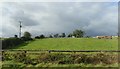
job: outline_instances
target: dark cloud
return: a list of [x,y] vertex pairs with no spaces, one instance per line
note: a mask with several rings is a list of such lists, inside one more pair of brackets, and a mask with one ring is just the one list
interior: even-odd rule
[[15,14],[17,15],[13,15],[12,18],[12,20],[13,18],[15,22],[17,22],[21,21],[24,26],[32,26],[39,25],[39,22],[35,21],[34,18],[31,18],[33,17],[26,14]]

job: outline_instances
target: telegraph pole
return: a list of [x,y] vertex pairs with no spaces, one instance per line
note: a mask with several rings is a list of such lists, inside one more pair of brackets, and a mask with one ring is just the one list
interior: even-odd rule
[[19,21],[20,25],[19,37],[20,39],[21,37],[21,27],[22,29],[21,21]]

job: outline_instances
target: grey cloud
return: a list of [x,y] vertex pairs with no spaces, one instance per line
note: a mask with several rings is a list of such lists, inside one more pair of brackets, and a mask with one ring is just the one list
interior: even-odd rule
[[[33,17],[32,19],[32,16],[28,16],[25,14],[17,14],[12,17],[13,18],[15,22],[17,22],[21,21],[24,26],[34,26],[39,24],[39,22],[35,21]],[[18,16],[21,15],[20,17]]]
[[3,19],[5,17],[6,18],[7,17],[13,20],[12,21],[11,23],[13,23],[13,25],[17,25],[17,22],[22,21],[24,26],[32,26],[37,25],[40,23],[36,21],[32,15],[29,14],[31,13],[26,13],[26,9],[23,9],[22,6],[24,5],[20,5],[17,3],[5,3],[5,5],[3,9],[2,7],[3,11]]
[[[117,3],[101,3],[93,2],[83,3],[85,2],[77,3],[73,3],[63,2],[59,3],[55,2],[49,3],[31,3],[27,2],[29,3],[15,3],[11,6],[10,7],[9,2],[5,7],[9,9],[5,10],[6,14],[7,13],[7,15],[3,15],[10,19],[13,25],[15,26],[19,25],[15,22],[17,22],[20,20],[22,20],[24,26],[22,30],[24,33],[24,31],[28,31],[32,33],[34,35],[32,36],[38,35],[42,33],[47,34],[56,33],[60,33],[64,32],[69,33],[76,29],[80,29],[85,30],[87,35],[95,36],[98,35],[116,35],[118,22],[117,21]],[[11,12],[9,13],[6,12]]]

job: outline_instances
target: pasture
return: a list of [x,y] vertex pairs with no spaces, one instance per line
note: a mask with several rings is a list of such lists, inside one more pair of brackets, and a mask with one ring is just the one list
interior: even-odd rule
[[13,49],[17,49],[22,50],[20,49],[24,50],[22,49],[27,50],[118,50],[118,40],[117,38],[109,39],[104,39],[90,38],[46,38],[44,39],[35,39],[34,41],[28,42],[24,44],[22,44],[16,47],[12,48]]
[[[40,52],[29,52],[25,53],[24,51],[17,52],[11,51],[7,51],[3,53],[3,60],[2,65],[3,67],[16,68],[16,67],[21,69],[27,67],[118,67],[118,55],[110,52],[111,53],[99,52],[100,53],[95,52],[94,54],[92,53],[59,53],[61,52],[56,53]],[[32,41],[28,41],[25,43],[15,47],[14,47],[10,49],[21,50],[65,50],[63,51],[68,50],[118,50],[118,39],[116,38],[110,39],[106,39],[88,38],[47,38],[43,39],[35,39]]]

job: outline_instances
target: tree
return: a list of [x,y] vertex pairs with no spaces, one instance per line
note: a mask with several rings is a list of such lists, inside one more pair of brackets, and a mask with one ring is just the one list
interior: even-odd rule
[[77,30],[73,31],[73,36],[74,36],[78,38],[80,38],[84,36],[85,32],[81,30],[75,29]]
[[34,40],[31,38],[31,34],[28,32],[24,32],[24,34],[22,38],[21,36],[21,40],[25,41]]
[[53,36],[51,35],[49,35],[49,38],[53,38]]
[[73,34],[71,33],[66,37],[72,37]]
[[62,35],[57,36],[60,37],[62,37]]
[[18,38],[18,36],[16,35],[13,36],[16,38]]
[[40,39],[40,37],[39,36],[35,36],[35,39]]
[[24,36],[23,37],[27,38],[31,38],[31,34],[28,32],[24,32]]
[[66,36],[65,33],[62,33],[61,37],[65,37]]
[[118,37],[120,36],[120,33],[117,33]]
[[90,38],[92,36],[86,36],[86,38]]
[[56,39],[59,35],[60,34],[55,34],[54,36]]
[[41,40],[42,39],[46,37],[42,34],[43,35],[40,35]]

